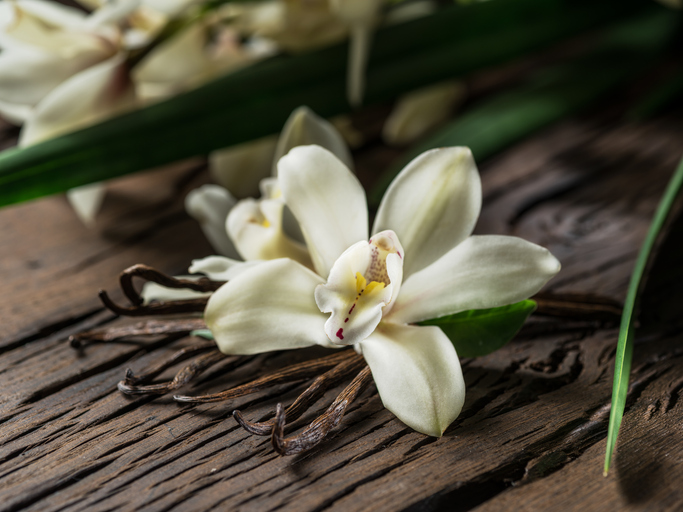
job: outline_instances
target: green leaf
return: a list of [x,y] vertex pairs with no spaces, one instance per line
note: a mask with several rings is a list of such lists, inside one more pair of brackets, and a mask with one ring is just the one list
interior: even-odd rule
[[536,309],[536,302],[532,300],[526,300],[510,305],[496,308],[477,310],[471,310],[435,319],[420,322],[419,325],[434,325],[440,327],[453,343],[459,356],[464,357],[474,357],[486,355],[501,348],[515,336],[531,313]]
[[[293,56],[279,56],[223,77],[187,93],[148,107],[24,149],[11,149],[0,153],[0,206],[34,198],[198,155],[277,132],[293,109],[304,104],[326,117],[348,112],[344,89],[347,60],[347,43],[325,49]],[[565,2],[558,0],[508,0],[445,8],[432,16],[380,29],[374,39],[368,67],[366,98],[368,102],[383,101],[421,86],[515,58],[634,11],[643,3],[636,0],[602,0]]]
[[209,329],[200,329],[192,331],[191,331],[190,335],[199,337],[204,338],[208,340],[213,340],[215,339],[212,333]]
[[626,402],[633,350],[634,328],[635,317],[634,312],[643,274],[650,258],[651,251],[660,232],[683,185],[683,160],[681,160],[665,191],[661,201],[656,211],[644,242],[641,248],[632,274],[623,309],[616,354],[613,389],[604,468],[605,476],[609,469],[624,412]]
[[678,18],[666,10],[657,8],[650,15],[637,17],[614,25],[602,35],[601,42],[586,55],[572,62],[547,68],[529,79],[526,84],[483,101],[462,114],[431,137],[407,152],[405,156],[383,174],[369,195],[370,204],[378,205],[384,192],[393,179],[408,162],[421,153],[434,147],[469,146],[478,162],[487,158],[540,129],[598,101],[616,87],[639,75],[651,63],[652,59],[672,38],[678,26]]

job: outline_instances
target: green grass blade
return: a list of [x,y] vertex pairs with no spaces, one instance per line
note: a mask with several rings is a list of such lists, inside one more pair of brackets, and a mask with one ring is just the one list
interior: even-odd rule
[[645,16],[641,15],[625,22],[621,22],[605,32],[601,43],[590,54],[570,63],[552,67],[543,71],[515,90],[503,93],[474,106],[422,143],[412,149],[383,175],[369,195],[370,204],[377,205],[390,182],[410,160],[428,149],[447,146],[469,146],[477,161],[481,161],[540,129],[596,102],[616,87],[631,79],[650,64],[653,55],[657,55],[673,36],[677,27],[677,17],[662,9]]
[[604,474],[608,472],[616,443],[626,403],[633,348],[634,326],[634,311],[642,277],[655,242],[683,185],[683,160],[681,160],[665,191],[661,201],[656,211],[644,242],[640,250],[630,282],[623,310],[616,354],[614,380],[604,468]]
[[[277,132],[293,109],[305,103],[324,117],[348,111],[344,88],[348,46],[341,45],[301,55],[276,57],[214,81],[197,89],[169,100],[24,149],[12,149],[0,153],[0,206],[66,190],[77,186],[150,168]],[[592,2],[563,2],[559,0],[515,0],[481,3],[465,7],[450,7],[432,16],[399,25],[383,28],[376,35],[370,60],[366,97],[369,102],[385,100],[420,86],[510,59],[542,47],[626,13],[643,4],[637,1],[596,0]]]

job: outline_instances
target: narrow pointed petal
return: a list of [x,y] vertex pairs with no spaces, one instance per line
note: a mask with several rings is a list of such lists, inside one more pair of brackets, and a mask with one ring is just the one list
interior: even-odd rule
[[200,273],[205,275],[210,279],[216,281],[229,281],[245,271],[264,262],[255,260],[246,262],[216,255],[194,260],[189,268],[189,272],[193,274]]
[[314,300],[314,288],[323,281],[318,275],[289,259],[280,259],[263,263],[240,274],[217,290],[210,298],[205,313],[205,322],[214,335],[219,349],[226,354],[246,355],[278,350],[300,348],[315,345],[331,346],[324,331],[325,316],[318,309]]
[[288,237],[283,230],[283,223],[284,201],[277,199],[265,199],[261,200],[245,199],[236,204],[228,216],[226,224],[227,231],[237,250],[244,260],[269,260],[281,258],[289,258],[307,267],[312,268],[312,263],[306,247]]
[[20,137],[19,146],[25,146],[81,128],[134,107],[135,103],[134,92],[128,74],[126,61],[124,55],[119,55],[89,68],[73,76],[58,86],[41,101],[25,124]]
[[212,152],[209,158],[209,170],[212,177],[216,182],[226,188],[237,198],[256,197],[259,192],[259,183],[265,178],[270,176],[277,140],[276,136],[270,136],[264,138]]
[[318,146],[300,146],[293,149],[284,157],[280,159],[278,166],[280,183],[285,201],[299,223],[303,233],[316,270],[322,276],[327,277],[332,266],[339,256],[349,247],[359,241],[368,239],[368,217],[365,193],[359,181],[344,164],[328,151]]
[[331,123],[318,116],[308,107],[302,106],[293,111],[285,124],[277,144],[272,172],[273,176],[277,176],[277,164],[280,158],[284,156],[294,147],[305,145],[318,145],[330,151],[351,170],[353,170],[353,159],[345,141],[341,135]]
[[198,221],[206,237],[217,252],[230,258],[239,258],[238,253],[233,243],[228,236],[225,225],[229,212],[238,201],[224,188],[216,185],[205,185],[197,189],[193,190],[186,196],[185,207],[188,214]]
[[412,323],[456,313],[464,310],[492,308],[507,305],[528,298],[540,290],[560,269],[560,263],[547,249],[515,237],[491,235],[471,237],[428,267],[410,276],[403,284],[400,295],[389,317],[392,323]]
[[94,183],[75,188],[67,191],[67,198],[79,218],[86,226],[91,227],[94,225],[96,215],[100,209],[106,193],[106,184],[101,183]]
[[481,207],[481,182],[471,151],[465,147],[452,147],[427,151],[414,159],[405,167],[393,182],[382,199],[374,224],[373,233],[388,229],[395,230],[405,250],[404,278],[430,265],[470,235],[476,223]]
[[465,385],[458,357],[452,343],[438,327],[403,326],[382,322],[376,331],[361,344],[362,353],[372,372],[373,377],[384,406],[398,417],[402,422],[419,432],[439,438],[448,426],[457,418],[463,406],[465,397]]

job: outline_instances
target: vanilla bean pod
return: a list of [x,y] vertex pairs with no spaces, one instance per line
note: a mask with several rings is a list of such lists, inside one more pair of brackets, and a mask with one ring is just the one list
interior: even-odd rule
[[602,296],[590,294],[562,294],[543,292],[531,298],[537,302],[536,315],[557,317],[574,320],[589,321],[599,321],[617,324],[621,321],[622,305],[617,300]]
[[309,450],[317,445],[324,439],[331,429],[337,426],[343,417],[348,407],[366,388],[372,380],[370,368],[366,366],[341,393],[329,407],[326,412],[315,420],[298,436],[284,438],[284,432],[286,417],[282,404],[277,405],[275,422],[272,433],[272,443],[275,450],[282,455],[292,455]]
[[[175,376],[173,380],[164,383],[141,386],[134,385],[130,385],[126,379],[118,383],[118,389],[125,394],[163,394],[177,389],[191,381],[195,377],[211,366],[222,361],[226,361],[225,355],[216,349],[194,360],[188,365],[182,368]],[[238,364],[243,358],[239,356],[235,356],[228,361],[233,364]]]
[[173,353],[170,357],[151,367],[141,374],[135,375],[132,369],[127,368],[124,383],[128,386],[136,386],[148,382],[168,368],[177,363],[194,355],[217,348],[213,341],[207,341],[199,343],[180,349]]
[[[364,365],[364,358],[358,354],[344,361],[322,375],[318,376],[313,382],[286,410],[286,415],[290,422],[296,420],[318,400],[330,388]],[[271,435],[273,427],[275,423],[275,418],[262,422],[251,422],[245,419],[243,415],[239,410],[235,410],[232,415],[238,423],[246,430],[251,433],[256,435],[267,436]]]
[[203,298],[154,303],[129,307],[120,306],[112,301],[104,290],[100,290],[98,296],[105,306],[114,313],[121,316],[139,316],[164,315],[190,313],[203,313],[209,298]]
[[352,349],[347,349],[328,356],[289,366],[281,370],[228,390],[213,394],[198,396],[189,396],[177,395],[173,397],[177,401],[187,403],[206,403],[224,401],[248,395],[278,384],[304,379],[316,376],[321,372],[333,367],[347,359],[356,355]]
[[123,270],[119,276],[120,285],[123,292],[133,305],[138,306],[143,304],[143,299],[133,285],[133,278],[137,277],[149,281],[154,282],[164,287],[178,289],[188,289],[199,292],[211,292],[216,290],[226,282],[220,281],[213,281],[206,277],[202,277],[196,280],[183,279],[172,277],[144,264],[137,264]]
[[79,333],[70,336],[69,341],[72,347],[78,348],[85,343],[101,343],[117,341],[137,337],[147,337],[171,334],[188,334],[193,331],[206,328],[204,321],[198,318],[189,318],[187,319],[169,319],[164,321],[153,319],[140,322],[133,325],[122,326],[96,330],[92,330]]
[[202,313],[209,298],[204,297],[193,299],[144,304],[144,300],[134,286],[133,279],[137,277],[160,285],[168,288],[179,289],[187,289],[195,291],[208,293],[216,290],[226,282],[220,281],[213,281],[206,277],[202,277],[196,280],[183,279],[172,277],[146,265],[138,264],[125,269],[119,276],[119,280],[122,291],[131,303],[132,307],[119,306],[111,300],[106,291],[100,289],[99,298],[107,308],[116,314],[123,316],[138,316],[163,315],[189,313]]

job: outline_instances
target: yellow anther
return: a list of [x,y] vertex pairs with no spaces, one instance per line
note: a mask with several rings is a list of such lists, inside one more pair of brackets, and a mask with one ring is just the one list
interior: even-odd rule
[[358,271],[356,274],[356,291],[357,297],[364,295],[372,294],[373,292],[381,290],[385,287],[385,284],[380,282],[374,281],[368,283],[365,277]]

